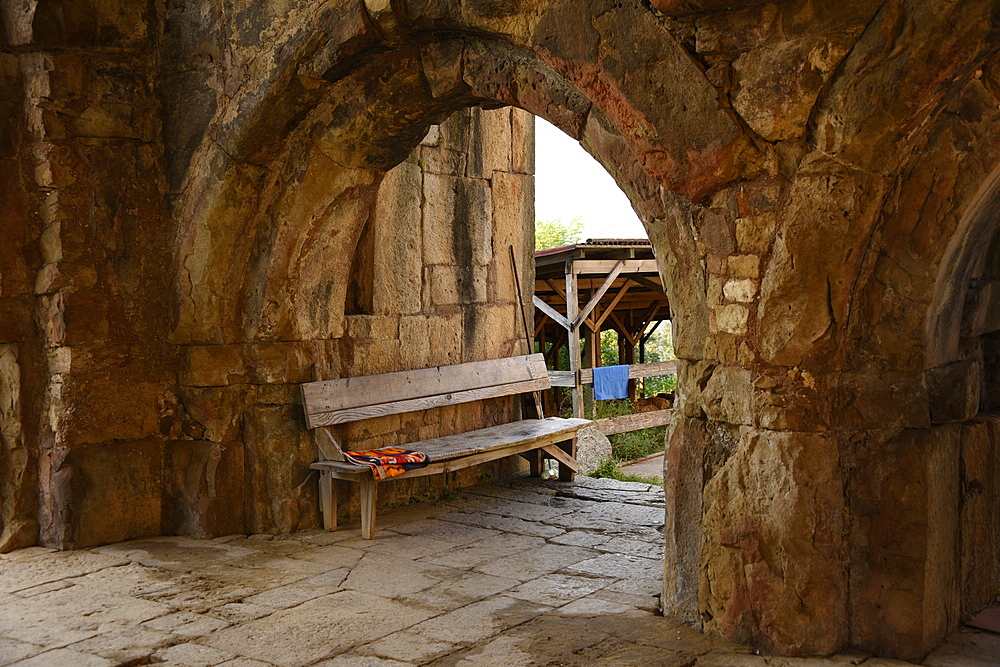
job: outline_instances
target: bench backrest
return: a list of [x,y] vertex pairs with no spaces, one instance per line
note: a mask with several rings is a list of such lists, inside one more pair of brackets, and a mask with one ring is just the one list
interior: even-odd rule
[[402,413],[546,389],[550,386],[544,359],[541,353],[508,358],[443,366],[416,370],[305,383],[301,387],[306,422],[309,428],[339,424],[369,418]]

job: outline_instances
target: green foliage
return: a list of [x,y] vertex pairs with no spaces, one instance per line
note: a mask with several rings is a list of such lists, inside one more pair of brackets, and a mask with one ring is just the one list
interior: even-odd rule
[[535,251],[565,246],[576,243],[582,240],[582,235],[584,224],[579,216],[568,222],[564,222],[560,219],[535,222]]
[[647,477],[626,473],[621,469],[617,463],[611,460],[602,460],[600,464],[596,470],[589,474],[590,477],[601,478],[610,478],[622,481],[643,483],[658,486],[663,486],[662,479],[655,477]]
[[[608,437],[612,445],[612,460],[619,463],[635,460],[663,450],[665,439],[666,425],[652,428],[610,435]],[[633,404],[627,399],[613,399],[602,401],[596,401],[594,405],[594,418],[599,419],[634,414],[635,410]]]

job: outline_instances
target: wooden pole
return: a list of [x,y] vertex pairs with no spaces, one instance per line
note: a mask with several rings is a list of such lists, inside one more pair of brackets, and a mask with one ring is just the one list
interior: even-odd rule
[[[533,354],[532,340],[526,317],[524,300],[521,290],[518,271],[513,246],[509,244],[509,253],[519,305],[527,350],[527,354]],[[538,390],[533,393],[537,416],[540,420],[544,418],[544,411],[541,394]]]
[[575,322],[578,312],[579,305],[578,301],[576,275],[573,270],[573,263],[571,259],[565,266],[565,271],[567,302],[567,319],[572,325],[568,332],[568,339],[570,369],[574,374],[574,385],[572,398],[573,408],[573,416],[577,418],[584,418],[584,411],[583,390],[580,378],[580,371],[582,364],[580,342],[580,323]]

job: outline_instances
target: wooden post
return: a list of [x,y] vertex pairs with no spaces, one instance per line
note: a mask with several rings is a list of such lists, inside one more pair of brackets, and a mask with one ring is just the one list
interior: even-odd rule
[[335,531],[337,528],[337,487],[334,483],[332,476],[327,472],[321,471],[319,477],[320,503],[324,529],[328,531]]
[[365,478],[363,477],[360,481],[361,536],[363,539],[374,539],[375,533],[375,513],[377,498],[377,482],[371,477]]
[[576,276],[573,270],[573,263],[571,259],[565,266],[565,272],[567,303],[567,319],[571,324],[568,335],[570,370],[574,372],[575,381],[572,398],[573,408],[573,416],[577,418],[584,418],[583,388],[579,378],[579,372],[582,366],[580,342],[580,327],[583,323],[575,323],[579,308]]

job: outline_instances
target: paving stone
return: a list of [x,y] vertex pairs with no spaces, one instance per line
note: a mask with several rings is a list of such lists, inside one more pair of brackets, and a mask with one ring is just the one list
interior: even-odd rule
[[525,535],[508,533],[501,533],[475,542],[450,549],[446,552],[424,557],[420,561],[454,568],[467,569],[475,567],[493,559],[541,547],[545,542],[542,538]]
[[33,644],[12,639],[0,638],[0,665],[4,666],[15,663],[43,651],[43,647]]
[[157,652],[153,656],[153,661],[176,663],[190,667],[212,667],[224,661],[234,658],[234,654],[204,645],[192,643],[181,643]]
[[615,537],[594,547],[599,551],[638,556],[656,560],[662,560],[664,553],[664,545],[660,542],[652,542],[627,538]]
[[402,662],[375,656],[351,654],[346,654],[316,663],[316,667],[409,667],[413,664],[409,662]]
[[435,585],[450,575],[449,569],[427,563],[423,563],[381,554],[366,554],[343,583],[344,588],[375,594],[391,598],[413,594]]
[[389,554],[414,560],[420,559],[426,556],[447,552],[456,547],[455,543],[432,538],[421,535],[405,535],[381,541],[367,550],[368,553],[374,553]]
[[588,573],[617,579],[626,576],[641,576],[649,574],[658,578],[662,572],[662,563],[652,559],[626,554],[605,553],[590,559],[579,561],[566,568],[571,571]]
[[242,623],[264,617],[276,611],[274,608],[254,604],[238,602],[221,605],[210,610],[206,613],[230,622],[234,624]]
[[341,589],[343,583],[351,571],[349,568],[339,568],[296,582],[295,586],[318,589],[324,592],[333,592]]
[[86,587],[72,586],[67,588],[26,599],[15,599],[6,603],[0,615],[0,635],[51,648],[57,648],[88,639],[100,633],[123,627],[132,626],[174,611],[166,605],[141,599],[104,594]]
[[581,530],[574,530],[554,537],[548,540],[550,543],[591,548],[595,548],[608,542],[613,538],[605,534]]
[[86,640],[73,644],[67,648],[90,654],[97,655],[112,661],[116,664],[140,664],[154,652],[179,641],[176,636],[168,633],[148,629],[143,626],[129,626],[102,632]]
[[143,624],[145,628],[164,632],[168,632],[177,637],[188,639],[199,637],[228,626],[228,622],[212,616],[186,611],[180,611],[150,620]]
[[551,609],[550,607],[501,595],[480,601],[436,617],[410,628],[411,632],[439,640],[456,644],[467,644],[481,641],[513,626],[518,625]]
[[652,613],[657,613],[659,609],[659,597],[655,597],[651,595],[641,595],[633,593],[628,593],[605,588],[594,593],[593,597]]
[[395,633],[360,647],[357,652],[370,653],[385,658],[413,662],[422,663],[456,651],[460,647],[449,642],[438,640],[414,632],[405,631]]
[[200,577],[212,579],[233,585],[241,585],[255,588],[259,592],[325,573],[331,569],[329,565],[300,559],[257,553],[255,554],[209,565],[198,569],[197,573]]
[[234,560],[238,558],[253,556],[256,552],[251,549],[213,540],[194,540],[184,537],[166,536],[97,547],[94,552],[117,558],[119,564],[124,564],[124,559],[137,562],[148,567],[153,567],[180,572],[191,572],[201,569],[208,564]]
[[636,607],[615,602],[600,598],[595,595],[591,595],[573,601],[558,608],[557,612],[561,615],[574,616],[585,616],[590,617],[601,616],[609,614],[620,614],[631,611],[635,611]]
[[136,563],[129,564],[107,568],[83,576],[66,579],[68,583],[80,586],[87,586],[98,589],[104,592],[127,596],[144,596],[153,595],[169,589],[181,590],[176,583],[174,573],[168,570],[144,566]]
[[308,600],[316,598],[329,592],[320,587],[309,587],[293,584],[280,587],[246,598],[246,602],[253,604],[280,609],[290,608]]
[[17,591],[16,596],[22,598],[29,598],[40,594],[47,593],[63,589],[73,585],[69,580],[61,580],[38,585],[24,590]]
[[484,512],[522,519],[526,521],[539,522],[553,521],[557,518],[571,511],[571,508],[538,505],[510,500],[500,500],[492,503],[486,503],[480,510]]
[[127,560],[119,556],[103,554],[92,551],[71,551],[50,553],[46,550],[39,552],[32,550],[23,557],[14,556],[5,560],[0,571],[0,592],[10,593],[24,590],[41,585],[91,573],[106,568],[126,564]]
[[[246,657],[285,666],[308,664],[417,624],[432,616],[434,612],[376,596],[355,591],[343,591],[305,602],[291,609],[278,611],[267,617],[222,630],[202,640],[208,645]],[[382,575],[393,576],[390,571]]]
[[329,567],[330,569],[349,568],[353,567],[365,552],[358,550],[335,545],[326,545],[303,551],[299,553],[292,553],[288,556],[294,560],[303,560]]
[[448,611],[511,589],[521,584],[516,580],[461,570],[449,570],[447,575],[442,581],[415,594],[399,597],[403,601],[441,611]]
[[524,582],[562,569],[582,561],[591,560],[595,552],[585,548],[547,544],[539,548],[499,558],[477,567],[475,571],[518,580]]
[[553,606],[559,606],[576,599],[590,594],[606,586],[610,581],[606,579],[590,577],[560,574],[551,574],[530,581],[506,593],[507,596],[530,601],[534,601]]
[[182,575],[175,581],[178,585],[177,589],[167,589],[145,596],[149,599],[166,604],[184,611],[201,612],[229,603],[241,600],[248,596],[258,593],[260,589],[189,575]]
[[407,535],[417,535],[423,538],[428,538],[442,541],[456,546],[471,543],[497,534],[496,530],[481,527],[474,525],[459,523],[438,519],[426,519],[393,527],[395,531]]
[[926,657],[923,664],[932,667],[985,667],[989,665],[996,666],[1000,660],[1000,635],[987,632],[956,632],[947,638],[945,642]]
[[484,512],[475,512],[471,513],[456,511],[446,514],[442,518],[450,522],[484,527],[500,531],[524,535],[548,538],[554,537],[563,533],[564,529],[560,527],[541,524],[512,517],[507,517]]
[[45,652],[17,663],[21,667],[108,667],[118,664],[105,658],[69,649],[62,648]]

